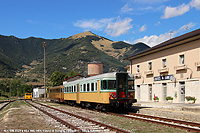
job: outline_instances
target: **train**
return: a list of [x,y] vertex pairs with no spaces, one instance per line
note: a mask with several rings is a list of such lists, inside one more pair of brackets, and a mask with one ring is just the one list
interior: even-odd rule
[[69,104],[72,105],[82,105],[80,106],[85,107],[89,108],[90,107],[95,108],[101,110],[106,110],[119,108],[121,107],[130,109],[133,103],[137,102],[137,99],[135,99],[134,78],[134,75],[124,72],[113,72],[111,73],[106,73],[86,78],[83,78],[76,80],[68,82],[64,81],[62,86],[58,86],[49,88],[49,99],[52,101],[64,102]]
[[25,100],[32,100],[32,93],[25,93]]

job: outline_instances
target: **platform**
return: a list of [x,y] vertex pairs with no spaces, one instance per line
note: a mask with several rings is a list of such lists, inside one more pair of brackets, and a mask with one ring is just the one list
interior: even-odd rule
[[181,103],[172,103],[154,102],[145,102],[139,101],[141,102],[134,103],[133,106],[133,110],[135,113],[144,114],[150,115],[159,116],[170,118],[175,118],[177,119],[191,121],[196,122],[200,122],[200,104]]

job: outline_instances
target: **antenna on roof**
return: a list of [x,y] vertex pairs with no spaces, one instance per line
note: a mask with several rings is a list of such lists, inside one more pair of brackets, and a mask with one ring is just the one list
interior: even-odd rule
[[172,37],[173,31],[171,30],[169,34],[170,34],[170,40]]
[[186,29],[188,33],[189,28],[188,24],[185,29],[185,31]]

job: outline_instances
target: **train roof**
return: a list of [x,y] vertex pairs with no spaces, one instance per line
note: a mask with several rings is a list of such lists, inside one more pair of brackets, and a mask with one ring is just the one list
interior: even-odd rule
[[57,86],[51,87],[48,89],[53,89],[64,88],[64,86],[62,84],[61,86]]
[[[65,84],[69,84],[67,83],[71,84],[72,82],[72,84],[78,82],[82,82],[90,80],[98,79],[105,78],[115,78],[116,77],[116,73],[127,73],[125,72],[113,72],[111,73],[106,73],[94,76],[86,78],[79,79],[74,81],[68,82],[63,82],[63,86]],[[128,75],[129,77],[127,78],[134,78],[134,75],[130,73],[128,73]]]

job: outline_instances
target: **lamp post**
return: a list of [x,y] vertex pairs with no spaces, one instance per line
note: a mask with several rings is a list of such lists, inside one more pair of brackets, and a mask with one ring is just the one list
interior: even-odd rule
[[46,45],[47,47],[46,42],[43,42],[44,54],[44,85],[45,93],[44,97],[46,98],[46,91],[47,93],[46,88]]
[[192,79],[193,71],[192,69],[187,67],[188,66],[183,67],[186,69],[192,70],[191,71],[189,79]]

